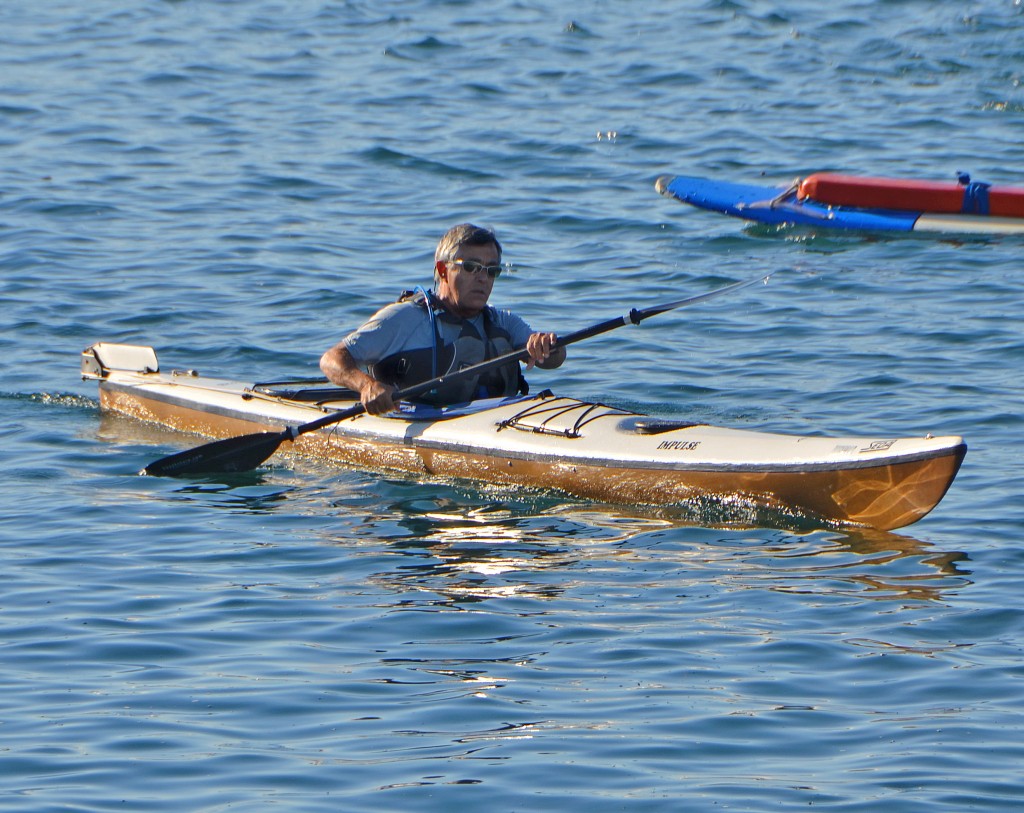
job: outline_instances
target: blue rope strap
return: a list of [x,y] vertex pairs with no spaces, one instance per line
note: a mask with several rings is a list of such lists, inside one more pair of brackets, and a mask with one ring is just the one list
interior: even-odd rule
[[990,215],[989,189],[992,184],[981,182],[971,182],[968,173],[958,173],[958,181],[965,188],[961,213],[977,215]]

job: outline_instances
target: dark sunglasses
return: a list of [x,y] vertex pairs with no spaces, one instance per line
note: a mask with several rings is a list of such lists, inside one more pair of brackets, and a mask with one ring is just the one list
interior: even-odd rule
[[451,262],[461,267],[461,269],[473,275],[477,275],[485,271],[490,278],[497,278],[506,267],[502,265],[486,265],[474,260],[466,260],[458,259]]

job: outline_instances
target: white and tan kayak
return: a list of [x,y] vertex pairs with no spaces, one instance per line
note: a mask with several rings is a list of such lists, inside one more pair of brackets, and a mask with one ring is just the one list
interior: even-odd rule
[[[673,504],[706,497],[735,499],[843,523],[857,523],[885,530],[907,526],[929,513],[948,491],[967,450],[961,437],[828,437],[785,435],[656,418],[610,406],[544,393],[533,396],[492,400],[451,408],[403,407],[403,412],[383,417],[360,414],[295,438],[286,451],[358,467],[557,490],[586,499],[633,504]],[[160,372],[156,351],[149,347],[99,342],[82,352],[82,377],[99,381],[100,407],[186,432],[218,439],[305,423],[352,406],[355,395],[339,388],[249,384],[203,376],[191,371]]]

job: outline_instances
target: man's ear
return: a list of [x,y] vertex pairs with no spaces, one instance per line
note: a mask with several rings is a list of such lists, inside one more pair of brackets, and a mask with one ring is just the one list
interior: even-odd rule
[[435,271],[440,279],[447,281],[447,262],[439,260],[435,262]]

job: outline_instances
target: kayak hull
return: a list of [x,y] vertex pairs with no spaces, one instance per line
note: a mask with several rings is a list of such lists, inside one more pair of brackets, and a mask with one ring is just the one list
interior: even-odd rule
[[[585,499],[632,504],[678,504],[702,498],[738,499],[779,510],[889,530],[914,523],[933,509],[949,489],[967,450],[961,438],[833,438],[790,436],[655,419],[616,408],[543,393],[535,397],[508,399],[482,409],[435,420],[360,415],[297,437],[281,451],[343,465],[504,485],[554,489]],[[99,380],[101,408],[174,429],[217,439],[299,425],[351,404],[350,399],[302,404],[235,381],[108,368],[96,361],[113,345],[89,347],[87,377]]]
[[[797,225],[842,230],[862,230],[900,232],[934,232],[972,234],[1024,234],[1024,217],[903,210],[895,208],[846,206],[824,203],[807,196],[801,197],[802,189],[816,189],[817,185],[806,187],[800,182],[773,185],[732,183],[689,176],[662,176],[655,182],[656,189],[663,195],[706,210],[765,224],[782,226]],[[885,200],[884,195],[877,194],[874,199]],[[893,206],[901,202],[893,197]]]

